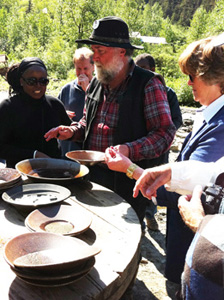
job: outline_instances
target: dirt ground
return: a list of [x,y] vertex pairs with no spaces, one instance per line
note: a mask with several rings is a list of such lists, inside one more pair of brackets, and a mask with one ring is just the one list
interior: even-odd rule
[[[168,280],[164,277],[165,264],[166,258],[165,250],[166,222],[166,208],[158,207],[156,218],[158,222],[159,226],[159,231],[146,230],[145,234],[142,238],[141,245],[141,251],[142,257],[134,287],[133,286],[132,296],[133,298],[130,297],[130,300],[176,300],[175,294],[178,289],[178,285]],[[174,161],[178,153],[170,153],[169,161]]]
[[133,300],[162,300],[175,299],[175,293],[179,286],[167,280],[164,276],[165,260],[166,260],[165,251],[165,243],[166,221],[166,208],[159,208],[156,216],[159,226],[159,231],[155,231],[147,230],[145,234],[142,238],[141,248],[142,256],[142,260],[140,264],[135,284],[133,288]]

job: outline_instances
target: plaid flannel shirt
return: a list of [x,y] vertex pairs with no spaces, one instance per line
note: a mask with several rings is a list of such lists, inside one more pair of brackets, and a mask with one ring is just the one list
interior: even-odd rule
[[[175,126],[174,126],[171,118],[170,111],[165,88],[162,84],[159,79],[154,77],[148,83],[145,87],[144,110],[144,117],[145,117],[148,134],[144,137],[126,144],[129,148],[129,155],[130,159],[136,161],[144,159],[151,159],[159,156],[167,151],[175,135]],[[133,72],[135,65],[132,61],[129,73],[125,80],[116,88],[110,91],[107,86],[104,85],[104,100],[99,106],[96,117],[92,125],[91,133],[89,138],[88,149],[104,152],[106,148],[113,145],[113,137],[118,123],[119,111],[119,104],[117,101],[119,95],[123,94],[126,89]],[[84,131],[86,124],[86,117],[85,119],[86,112],[84,107],[84,114],[78,125],[80,131]]]

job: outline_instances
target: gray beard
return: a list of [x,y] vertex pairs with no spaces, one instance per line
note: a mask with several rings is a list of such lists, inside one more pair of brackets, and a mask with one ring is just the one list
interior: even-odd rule
[[103,84],[109,84],[117,75],[122,69],[124,65],[123,61],[118,61],[115,57],[110,64],[110,65],[105,68],[101,67],[99,67],[95,65],[96,78]]
[[116,75],[116,72],[107,71],[107,70],[100,68],[96,67],[96,76],[99,81],[103,84],[108,84],[113,80]]

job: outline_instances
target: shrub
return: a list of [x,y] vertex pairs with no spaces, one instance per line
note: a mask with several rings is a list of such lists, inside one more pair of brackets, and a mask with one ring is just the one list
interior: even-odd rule
[[171,87],[176,92],[180,106],[196,107],[200,107],[201,106],[200,103],[194,101],[194,100],[191,87],[187,85],[187,81],[186,77],[183,77],[179,78],[174,81],[168,83],[167,85]]

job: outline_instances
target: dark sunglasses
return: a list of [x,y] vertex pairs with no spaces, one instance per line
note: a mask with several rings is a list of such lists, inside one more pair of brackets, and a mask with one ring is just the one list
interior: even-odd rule
[[189,75],[189,78],[192,83],[193,83],[194,79],[192,75]]
[[23,81],[24,80],[26,84],[30,86],[34,86],[38,84],[38,83],[42,86],[47,86],[49,82],[49,79],[47,78],[43,78],[45,77],[38,79],[34,77],[26,78],[22,77]]

